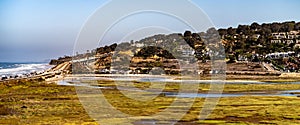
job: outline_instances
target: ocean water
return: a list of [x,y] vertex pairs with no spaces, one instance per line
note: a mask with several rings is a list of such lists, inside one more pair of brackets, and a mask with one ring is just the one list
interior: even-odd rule
[[28,74],[34,72],[39,72],[44,71],[54,66],[52,66],[46,63],[16,63],[4,62],[0,62],[0,76],[7,75],[5,76],[10,76],[21,75]]

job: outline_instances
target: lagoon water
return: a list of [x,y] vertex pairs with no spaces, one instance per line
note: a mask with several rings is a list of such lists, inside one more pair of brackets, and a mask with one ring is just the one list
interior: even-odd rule
[[[300,92],[300,90],[291,90],[289,91],[279,91],[272,93],[259,92],[253,93],[247,93],[243,92],[239,93],[181,93],[167,92],[163,92],[164,95],[168,97],[190,98],[210,98],[231,97],[235,97],[247,95],[256,96],[298,96],[294,94],[290,94],[293,92]],[[86,77],[82,79],[88,80],[86,79],[98,80],[96,79],[101,80],[106,79],[116,81],[126,81],[131,82],[129,81],[149,82],[175,82],[180,83],[180,82],[188,84],[217,84],[218,81],[204,80],[176,80],[158,77],[144,78],[135,78],[137,79],[131,78],[123,78],[125,77],[119,78],[107,78],[101,77],[95,78],[97,77],[90,78]],[[62,80],[57,82],[58,85],[75,86],[79,86],[93,88],[110,89],[112,88],[106,87],[99,87],[96,85],[91,85],[87,83],[83,83],[78,79],[71,79],[67,80]],[[266,82],[246,81],[226,81],[226,80],[222,82],[225,84],[276,84],[278,83]],[[118,89],[123,88],[121,89],[125,89],[130,92],[130,88],[125,88],[119,87]],[[288,83],[284,83],[287,84],[295,84],[294,82],[290,82]],[[154,92],[156,91],[152,91],[150,92]],[[295,83],[298,84],[300,83]]]

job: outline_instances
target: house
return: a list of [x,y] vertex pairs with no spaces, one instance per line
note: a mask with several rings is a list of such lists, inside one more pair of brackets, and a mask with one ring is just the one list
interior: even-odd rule
[[271,43],[281,43],[281,40],[275,39],[276,40],[271,40]]
[[289,32],[284,32],[276,33],[272,33],[272,36],[273,40],[272,38],[271,43],[283,43],[289,45],[293,43],[299,44],[297,43],[299,38],[298,31],[291,31]]
[[257,40],[260,36],[260,34],[255,34],[251,36],[253,37],[252,38],[256,39]]
[[296,35],[300,32],[296,31],[291,31],[287,33],[287,38],[290,39],[295,39],[299,37],[299,35]]
[[187,56],[189,56],[194,55],[195,51],[193,50],[182,50],[182,55]]
[[134,43],[130,46],[134,46],[140,48],[145,46],[144,43]]
[[284,58],[292,56],[295,56],[295,52],[291,51],[287,52],[279,52],[267,54],[265,57],[267,58],[274,59]]
[[286,33],[285,32],[281,32],[279,33],[273,33],[271,34],[274,40],[275,39],[285,39],[286,37]]
[[183,56],[189,56],[194,55],[195,51],[195,50],[188,45],[180,45],[178,49],[177,50],[177,51],[182,53]]

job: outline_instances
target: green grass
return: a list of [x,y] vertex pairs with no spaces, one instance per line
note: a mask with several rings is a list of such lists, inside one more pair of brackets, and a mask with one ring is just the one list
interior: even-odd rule
[[[26,82],[20,83],[0,84],[0,124],[25,125],[23,124],[34,125],[79,125],[83,124],[88,125],[96,125],[97,123],[87,114],[78,98],[74,87],[60,86],[51,83],[37,82]],[[218,104],[206,120],[199,120],[198,117],[205,100],[204,98],[197,98],[192,107],[179,122],[189,122],[213,125],[226,124],[226,125],[245,124],[300,124],[300,97],[269,96],[241,96],[239,97],[235,97],[221,98]],[[176,100],[172,97],[165,97],[162,95],[148,101],[144,102],[131,99],[125,96],[116,89],[103,89],[102,91],[106,99],[118,110],[133,116],[139,116],[139,118],[154,120],[163,123],[164,118],[157,118],[146,117],[162,111],[167,108],[173,108],[175,114],[177,109],[178,110],[185,108],[185,105],[171,107],[170,104]],[[280,83],[278,84],[229,84],[225,85],[224,90],[226,92],[242,92],[282,90],[289,90],[300,89],[300,84],[284,84]],[[165,91],[178,91],[179,85],[175,83],[171,83],[166,85]],[[155,83],[151,83],[135,82],[134,84],[137,88],[144,89]],[[96,85],[103,86],[115,87],[115,84],[111,81],[98,81]],[[126,119],[118,118],[112,118],[110,119],[104,119],[104,122],[121,123],[127,120]],[[210,86],[207,84],[199,84],[199,92],[207,92]],[[178,98],[177,101],[182,103],[192,101],[190,98]],[[139,93],[130,93],[133,94],[141,94]],[[146,94],[150,93],[142,93]],[[103,115],[107,114],[99,114]]]
[[[0,112],[7,111],[10,113],[0,114],[0,124],[22,125],[43,124],[51,124],[62,125],[66,123],[75,124],[92,123],[96,123],[86,113],[84,109],[80,103],[77,97],[74,87],[68,87],[58,86],[54,84],[50,84],[41,82],[40,83],[32,82],[28,82],[24,83],[19,83],[12,86],[1,85],[0,100]],[[1,105],[3,106],[1,109]]]
[[200,120],[196,123],[203,124],[221,124],[226,123],[226,121],[218,120]]

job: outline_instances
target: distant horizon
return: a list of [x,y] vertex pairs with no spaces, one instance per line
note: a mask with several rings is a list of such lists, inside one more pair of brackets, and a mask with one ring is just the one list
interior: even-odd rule
[[[52,59],[56,59],[60,57],[69,56],[73,56],[71,53],[70,55],[64,54],[65,55],[61,55],[53,58],[46,59],[42,59],[39,61],[0,61],[0,63],[49,63]],[[285,20],[287,21],[278,22],[280,21],[268,22],[261,22],[263,23],[257,22],[255,21],[248,24],[237,24],[236,26],[232,27],[232,26],[226,27],[217,28],[215,27],[217,30],[220,29],[226,29],[231,27],[234,28],[236,28],[240,25],[249,25],[249,26],[253,23],[258,23],[259,25],[266,24],[278,23],[291,22],[295,20]],[[142,38],[152,37],[150,36],[145,36],[145,37],[135,40],[132,41],[138,41],[144,39]],[[175,33],[179,33],[183,34],[186,30],[182,32],[172,32]],[[130,42],[128,41],[119,41],[119,43],[126,42]],[[102,46],[97,46],[93,49],[96,49],[98,47],[104,47]],[[296,23],[300,22],[300,21],[295,21]],[[156,34],[154,35],[159,35],[160,33]],[[163,34],[166,35],[170,35],[168,34]]]
[[30,61],[27,62],[27,61],[22,62],[24,61],[19,62],[17,61],[14,61],[10,62],[0,62],[1,63],[10,63],[23,64],[28,64],[33,63],[31,64],[40,63],[50,63],[46,61],[36,61],[38,62]]
[[240,25],[249,25],[249,26],[253,23],[258,23],[259,25],[266,24],[279,23],[290,22],[295,21],[296,23],[300,22],[300,20],[296,21],[297,20],[283,20],[285,21],[280,21],[266,22],[259,22],[255,21],[248,23],[250,24],[246,23],[248,24],[244,23],[240,23],[235,26],[221,27],[216,28],[219,29],[226,29],[232,27],[232,28],[236,28]]
[[[77,36],[85,22],[96,9],[104,5],[109,0],[95,0],[91,1],[77,0],[45,0],[41,1],[35,0],[26,0],[28,1],[17,0],[13,1],[9,0],[1,0],[0,5],[1,10],[0,14],[0,62],[42,62],[46,60],[53,59],[66,55],[72,55],[74,46]],[[293,21],[298,22],[300,21],[300,16],[298,13],[300,9],[297,5],[300,5],[300,1],[296,0],[266,0],[262,1],[258,0],[245,1],[233,0],[224,1],[220,0],[210,1],[205,1],[189,0],[205,12],[214,25],[216,29],[233,27],[237,27],[239,25],[249,25],[254,22],[261,24],[267,23]],[[175,32],[183,32],[190,29],[184,29],[181,27],[175,27]],[[117,43],[119,41],[113,41],[121,34],[115,34],[110,41]],[[132,23],[128,25],[137,25]],[[144,20],[147,21],[148,17]]]

